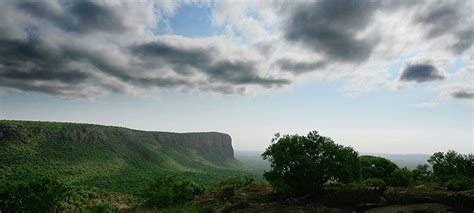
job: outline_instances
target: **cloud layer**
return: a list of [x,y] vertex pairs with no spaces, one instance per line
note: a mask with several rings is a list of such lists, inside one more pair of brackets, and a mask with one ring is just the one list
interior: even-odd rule
[[[158,1],[68,1],[53,0],[49,1],[0,1],[0,86],[26,91],[32,91],[67,97],[93,98],[111,93],[141,94],[167,89],[232,94],[246,94],[264,90],[287,87],[306,79],[342,79],[348,82],[349,87],[359,91],[382,86],[392,87],[403,82],[450,84],[450,76],[440,71],[456,58],[472,61],[474,19],[471,14],[472,4],[468,1],[422,1],[410,2],[388,1],[376,2],[372,1],[326,0],[311,2],[243,2],[219,1],[203,4],[212,9],[211,20],[214,26],[222,29],[222,35],[196,38],[189,38],[178,35],[157,35],[157,29],[165,24],[167,18],[175,15],[181,5],[190,2]],[[399,80],[387,80],[388,67],[399,60],[407,60],[404,67],[398,74]],[[450,95],[457,99],[472,99],[470,87],[463,78],[463,87],[468,89]],[[401,56],[415,52],[429,59],[430,63],[409,61]]]

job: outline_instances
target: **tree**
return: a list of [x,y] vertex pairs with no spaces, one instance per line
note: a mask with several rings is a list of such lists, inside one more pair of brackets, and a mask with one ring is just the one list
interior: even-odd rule
[[70,188],[64,184],[56,180],[45,178],[39,178],[26,183],[7,184],[0,191],[0,212],[51,212],[59,209],[62,201],[63,201],[69,196]]
[[359,157],[360,164],[361,170],[361,175],[363,180],[370,178],[376,178],[381,179],[387,182],[393,171],[397,169],[398,167],[396,164],[389,160],[385,158],[381,157],[366,155]]
[[360,173],[358,157],[358,153],[350,147],[345,147],[337,144],[330,138],[319,135],[317,131],[311,131],[307,136],[291,135],[285,135],[281,137],[278,133],[274,137],[271,144],[262,155],[263,159],[270,161],[271,165],[270,171],[264,172],[265,179],[269,181],[277,193],[283,196],[292,196],[305,195],[323,191],[323,184],[329,181],[341,182],[348,183],[359,179]]
[[428,161],[432,166],[433,170],[433,174],[437,177],[441,178],[443,180],[447,180],[454,177],[464,176],[474,178],[474,154],[463,155],[456,152],[450,149],[447,153],[439,152],[433,154]]
[[144,206],[154,208],[164,208],[178,205],[182,205],[191,200],[197,195],[201,194],[205,191],[205,187],[190,180],[177,180],[168,176],[167,178],[159,178],[152,184],[147,189],[144,194],[145,199]]
[[389,185],[392,186],[401,187],[405,187],[411,185],[413,181],[413,177],[411,171],[406,168],[401,168],[403,169],[397,168],[392,173],[389,179]]
[[432,174],[430,170],[429,169],[429,165],[425,164],[421,165],[422,164],[418,165],[417,166],[412,172],[413,176],[413,179],[417,181],[427,181],[431,175]]

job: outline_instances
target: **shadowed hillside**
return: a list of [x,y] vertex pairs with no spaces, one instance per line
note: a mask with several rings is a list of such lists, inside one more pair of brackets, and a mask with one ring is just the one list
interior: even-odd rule
[[224,177],[238,174],[240,166],[239,162],[235,159],[230,136],[226,134],[214,132],[200,133],[178,133],[141,131],[124,128],[86,124],[22,121],[0,121],[0,182],[24,180],[37,176],[46,176],[65,180],[74,184],[98,187],[114,191],[138,191],[152,180],[158,176],[169,175],[187,177],[203,183],[211,184]]

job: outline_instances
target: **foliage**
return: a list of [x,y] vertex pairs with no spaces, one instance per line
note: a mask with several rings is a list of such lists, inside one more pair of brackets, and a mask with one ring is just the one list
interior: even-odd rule
[[389,179],[388,183],[390,186],[403,187],[409,186],[411,185],[413,181],[413,177],[411,171],[406,168],[401,168],[403,169],[397,168],[392,173]]
[[246,176],[242,177],[238,176],[240,177],[231,177],[224,180],[218,183],[217,187],[232,186],[238,188],[248,185],[254,182],[254,179],[251,177]]
[[213,213],[215,212],[214,207],[210,206],[197,207],[191,206],[180,206],[176,207],[171,207],[164,209],[160,210],[160,212],[167,213]]
[[374,178],[383,179],[386,183],[393,172],[393,171],[397,169],[398,167],[396,164],[389,160],[385,158],[381,157],[366,155],[359,157],[361,172],[362,179]]
[[[214,185],[223,179],[234,176],[246,176],[261,177],[261,173],[257,173],[253,171],[244,171],[236,165],[224,166],[213,161],[209,161],[196,154],[181,143],[167,143],[160,141],[161,133],[137,131],[124,128],[84,124],[49,122],[19,121],[12,121],[0,120],[0,185],[17,181],[27,182],[38,177],[49,177],[77,186],[88,188],[96,187],[112,193],[133,194],[141,193],[156,177],[164,174],[176,176],[178,178],[188,178],[194,181],[208,185]],[[220,156],[218,152],[208,154]]]
[[363,181],[363,182],[366,186],[373,187],[385,187],[386,185],[385,181],[381,179],[377,178],[369,178]]
[[471,179],[464,176],[460,176],[451,179],[446,182],[445,185],[448,190],[459,191],[466,190],[474,188],[474,181]]
[[61,208],[61,204],[68,195],[70,191],[69,187],[59,181],[45,178],[37,179],[27,183],[17,183],[10,185],[4,185],[0,192],[0,212],[8,212],[12,211],[21,212],[49,212]]
[[166,208],[166,207],[183,205],[187,202],[191,201],[195,196],[201,194],[205,191],[205,187],[190,180],[177,180],[168,176],[167,178],[159,178],[152,184],[147,189],[144,194],[145,201],[143,205],[148,208]]
[[453,177],[464,176],[474,178],[474,155],[472,154],[463,155],[452,150],[449,150],[447,153],[439,152],[433,154],[428,161],[432,166],[433,170],[433,174],[437,177],[441,178],[443,180],[447,180]]
[[427,182],[430,181],[432,174],[432,173],[429,169],[429,165],[425,164],[422,165],[418,165],[412,172],[414,181],[423,181]]
[[283,196],[296,196],[319,192],[323,190],[323,184],[329,181],[351,182],[359,179],[359,171],[358,153],[354,151],[351,147],[346,147],[336,144],[332,139],[319,135],[317,131],[311,131],[307,136],[291,135],[285,135],[281,137],[277,133],[272,140],[272,143],[261,156],[266,160],[270,160],[271,168],[269,172],[264,172],[264,177],[270,182],[277,193]]

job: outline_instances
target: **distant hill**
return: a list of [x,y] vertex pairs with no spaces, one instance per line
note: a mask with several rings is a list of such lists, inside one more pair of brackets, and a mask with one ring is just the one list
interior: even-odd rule
[[64,180],[75,184],[108,189],[112,191],[138,191],[147,186],[150,181],[159,176],[168,175],[190,178],[196,181],[210,184],[225,177],[240,174],[240,163],[235,159],[230,136],[226,134],[216,132],[194,133],[149,132],[118,127],[71,123],[24,121],[14,121],[0,120],[0,182],[9,182],[27,179],[38,176],[47,176]]

